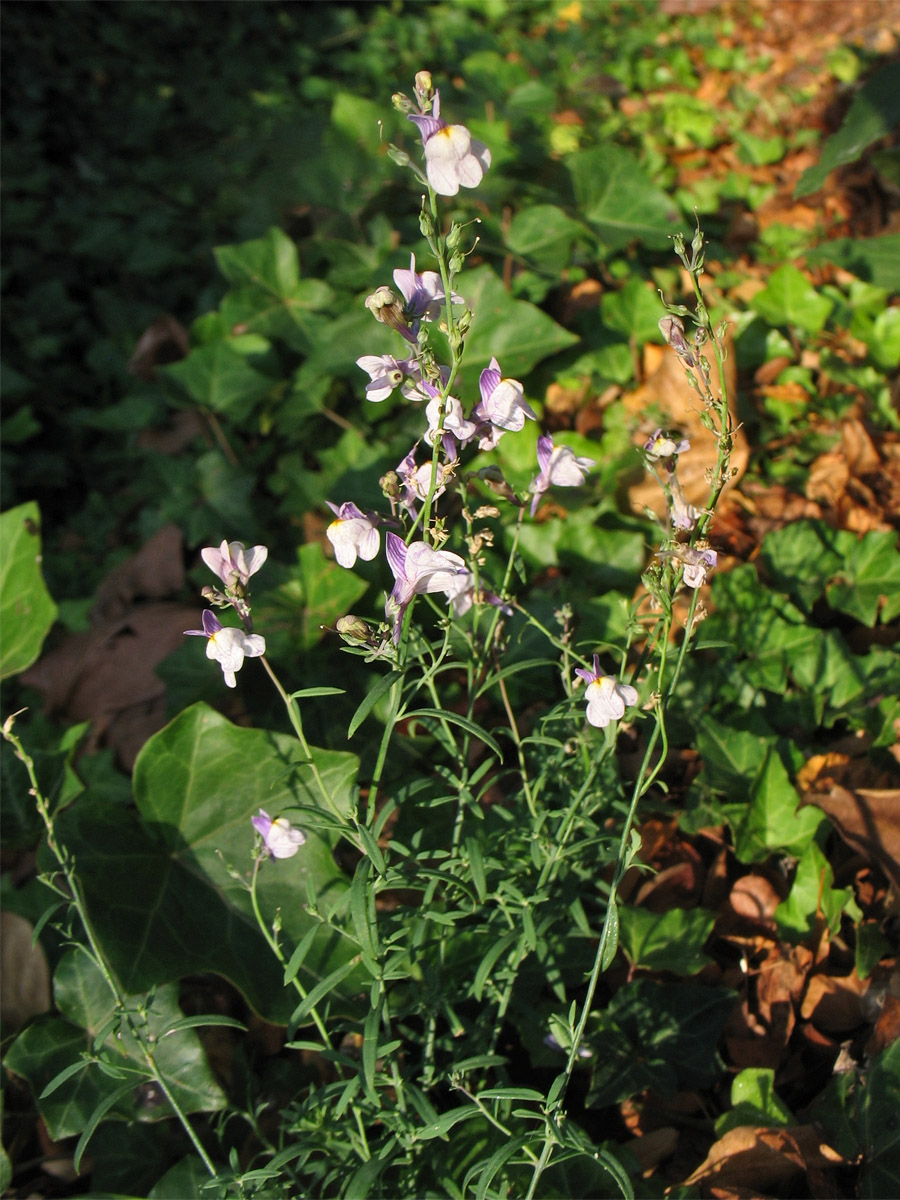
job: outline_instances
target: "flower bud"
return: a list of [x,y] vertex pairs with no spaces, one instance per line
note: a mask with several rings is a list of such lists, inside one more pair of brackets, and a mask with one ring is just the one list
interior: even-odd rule
[[408,325],[404,317],[402,303],[389,287],[383,285],[365,299],[365,305],[377,320],[396,330],[407,329]]
[[696,361],[690,346],[686,340],[683,325],[679,318],[668,315],[659,320],[658,325],[661,333],[665,340],[675,351],[678,356],[688,365],[695,365]]
[[400,482],[399,477],[396,471],[391,470],[379,479],[379,485],[386,498],[390,500],[396,500],[400,494]]
[[410,163],[410,156],[403,150],[391,144],[388,148],[388,155],[395,164],[401,167],[407,167]]
[[371,640],[370,630],[366,621],[359,617],[352,614],[349,614],[338,619],[335,623],[335,629],[342,638],[350,644],[367,643]]
[[426,111],[426,106],[430,106],[430,102],[434,93],[432,77],[430,72],[425,69],[416,73],[415,80],[415,90],[416,96],[423,111]]
[[407,96],[400,92],[392,94],[391,101],[394,109],[402,114],[407,115],[413,111],[413,104]]

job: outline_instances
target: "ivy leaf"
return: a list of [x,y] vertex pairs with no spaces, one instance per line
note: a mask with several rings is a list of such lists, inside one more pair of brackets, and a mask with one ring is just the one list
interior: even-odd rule
[[578,205],[586,220],[595,227],[602,240],[612,249],[620,249],[636,239],[653,248],[667,247],[669,236],[682,220],[679,209],[667,195],[659,189],[630,152],[610,142],[602,146],[574,154],[567,163]]
[[819,332],[823,327],[834,306],[831,300],[819,294],[804,275],[792,264],[785,264],[772,273],[767,286],[750,300],[750,306],[771,324],[794,326],[809,333]]
[[900,91],[897,86],[897,63],[891,63],[871,76],[856,95],[839,130],[826,141],[819,163],[805,171],[795,189],[795,197],[805,196],[820,189],[831,171],[838,167],[857,160],[870,145],[893,132],[900,121]]
[[[250,871],[254,835],[249,820],[262,806],[274,817],[286,813],[307,831],[308,841],[293,859],[262,863],[259,890],[260,905],[269,926],[280,909],[285,946],[296,945],[311,928],[318,929],[299,973],[308,988],[351,957],[354,941],[338,934],[324,919],[330,912],[339,923],[348,883],[334,861],[328,819],[316,816],[324,804],[310,766],[303,762],[295,739],[263,730],[238,728],[202,703],[186,710],[144,745],[134,769],[135,812],[81,798],[57,818],[60,836],[78,862],[89,909],[105,951],[124,987],[135,993],[197,971],[213,971],[230,979],[268,1020],[286,1022],[297,1003],[296,993],[284,988],[281,969],[254,923],[248,892],[230,871]],[[312,750],[320,778],[340,812],[352,808],[358,759],[350,753]],[[320,921],[307,910],[312,895],[324,917]]]
[[0,679],[22,672],[37,659],[45,638],[57,615],[57,608],[45,586],[40,566],[41,560],[40,515],[37,504],[30,502],[10,510],[0,517],[0,623],[3,633],[0,655]]
[[497,275],[486,265],[460,275],[454,287],[463,296],[474,315],[466,346],[466,363],[471,362],[480,369],[487,366],[492,356],[497,358],[504,373],[510,377],[523,378],[541,360],[576,343],[579,339],[530,303],[512,298]]

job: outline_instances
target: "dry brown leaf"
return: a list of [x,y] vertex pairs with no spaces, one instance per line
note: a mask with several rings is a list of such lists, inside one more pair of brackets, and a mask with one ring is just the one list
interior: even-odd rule
[[41,944],[32,945],[33,927],[31,923],[16,913],[4,910],[0,914],[0,1020],[11,1030],[18,1029],[31,1017],[50,1010],[52,1006],[49,969]]
[[153,321],[142,334],[128,363],[129,372],[147,380],[154,380],[156,373],[155,368],[159,365],[170,364],[186,357],[190,348],[189,334],[181,322],[169,314],[164,314]]
[[[659,367],[643,386],[623,398],[624,407],[638,422],[638,441],[644,441],[660,423],[684,434],[691,443],[691,451],[681,456],[678,466],[678,478],[688,502],[696,506],[702,505],[708,497],[709,487],[705,473],[716,464],[718,450],[716,437],[701,422],[702,403],[687,381],[683,368],[673,351],[663,356]],[[657,482],[648,476],[629,489],[629,498],[634,510],[641,513],[647,507],[661,517],[665,516],[665,499]],[[731,339],[726,339],[725,379],[732,416],[736,424],[736,367]],[[744,473],[750,453],[743,429],[737,429],[731,465],[738,470],[735,481]],[[718,370],[712,360],[712,388],[715,395],[719,387]],[[712,350],[707,350],[707,356],[713,360]]]
[[864,1023],[863,997],[868,989],[868,981],[861,980],[855,972],[847,976],[835,977],[817,974],[810,979],[800,1012],[801,1017],[805,1020],[811,1020],[817,1028],[828,1033],[846,1033]]
[[167,524],[151,537],[139,552],[113,569],[99,585],[96,600],[91,612],[93,622],[109,621],[123,616],[136,598],[159,599],[179,593],[184,583],[183,544],[181,531],[174,524]]
[[896,891],[900,894],[900,789],[849,789],[835,785],[826,793],[814,791],[805,794],[801,803],[805,805],[812,804],[824,811],[845,841],[869,860],[878,864],[891,881]]
[[198,625],[198,609],[170,603],[154,603],[137,606],[123,619],[104,622],[89,632],[70,635],[62,644],[44,656],[21,677],[44,696],[46,709],[74,721],[94,721],[94,740],[112,747],[123,766],[130,768],[142,743],[165,724],[164,686],[153,668],[183,642],[184,630]]
[[674,1127],[670,1126],[654,1130],[642,1136],[636,1137],[626,1143],[627,1147],[638,1161],[641,1172],[645,1174],[653,1170],[661,1162],[674,1154],[679,1138],[679,1131]]
[[767,878],[761,875],[750,873],[739,878],[734,884],[725,906],[743,920],[752,922],[768,928],[774,928],[774,913],[782,898]]
[[711,1187],[733,1186],[756,1189],[780,1185],[811,1168],[833,1167],[845,1163],[840,1154],[825,1143],[813,1126],[799,1126],[788,1129],[742,1126],[729,1131],[711,1147],[706,1159],[681,1185],[687,1188],[701,1183],[703,1195],[711,1195]]

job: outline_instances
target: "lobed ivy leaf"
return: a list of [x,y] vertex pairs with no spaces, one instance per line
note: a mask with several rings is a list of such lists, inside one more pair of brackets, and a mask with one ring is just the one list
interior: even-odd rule
[[620,249],[636,239],[653,248],[665,248],[669,237],[680,221],[681,215],[676,205],[653,181],[629,151],[612,143],[607,144],[575,154],[566,162],[579,209],[589,223],[596,228],[601,239],[612,249]]
[[[247,890],[231,873],[232,866],[246,877],[251,865],[253,833],[249,820],[261,806],[275,817],[303,805],[307,816],[297,821],[308,833],[308,841],[293,859],[262,863],[258,899],[268,923],[280,908],[287,953],[312,926],[319,928],[298,975],[307,988],[350,959],[355,944],[340,932],[348,884],[332,857],[332,837],[309,816],[324,805],[309,764],[304,763],[294,739],[267,731],[237,727],[201,703],[186,710],[144,745],[134,770],[136,813],[82,798],[58,817],[60,837],[77,860],[89,909],[105,952],[124,987],[137,992],[197,971],[214,971],[230,979],[268,1020],[286,1022],[295,1005],[296,992],[284,988],[282,970],[255,926]],[[312,751],[321,778],[340,811],[351,810],[358,759],[347,752]],[[309,895],[314,896],[323,920],[308,912]],[[334,913],[335,929],[323,919]]]
[[500,278],[486,265],[460,274],[454,287],[464,298],[474,315],[466,343],[465,362],[479,369],[487,366],[492,357],[496,357],[505,376],[523,379],[538,362],[576,343],[578,338],[532,304],[511,297]]
[[715,921],[715,915],[703,909],[671,909],[663,913],[623,905],[619,909],[619,945],[633,967],[655,970],[668,970],[680,975],[694,974],[711,961],[702,949],[710,935]]
[[834,306],[832,301],[815,290],[805,275],[788,262],[772,273],[765,288],[754,295],[749,306],[771,324],[793,326],[808,333],[817,333],[822,329]]

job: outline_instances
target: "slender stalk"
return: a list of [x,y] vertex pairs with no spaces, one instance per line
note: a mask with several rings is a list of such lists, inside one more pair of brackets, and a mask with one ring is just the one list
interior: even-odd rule
[[17,713],[7,718],[2,728],[3,736],[14,748],[16,755],[25,767],[30,783],[30,793],[34,798],[45,827],[47,844],[58,863],[68,890],[68,899],[78,916],[87,939],[91,954],[113,998],[145,1060],[149,1076],[162,1092],[210,1176],[215,1178],[218,1173],[157,1063],[143,1023],[136,1020],[127,1003],[127,999],[106,959],[90,918],[80,885],[67,852],[56,838],[53,818],[48,804],[40,789],[32,760],[27,754],[19,737],[11,731]]

